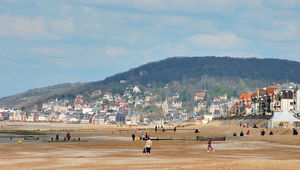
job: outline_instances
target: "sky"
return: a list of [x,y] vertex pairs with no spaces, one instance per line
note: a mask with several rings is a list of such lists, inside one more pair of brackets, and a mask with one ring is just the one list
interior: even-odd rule
[[176,56],[221,56],[269,58],[276,58],[300,61],[300,0],[211,0],[207,1],[201,0],[0,0],[0,97],[16,94],[30,89],[43,87],[63,83],[71,83],[97,81],[113,75],[150,62]]

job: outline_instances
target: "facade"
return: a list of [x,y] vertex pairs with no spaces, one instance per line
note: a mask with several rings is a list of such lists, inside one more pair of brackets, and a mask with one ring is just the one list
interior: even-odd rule
[[298,85],[296,92],[296,112],[299,113],[300,111],[300,85]]
[[205,96],[205,92],[201,92],[199,93],[194,93],[194,101],[203,100],[204,100]]

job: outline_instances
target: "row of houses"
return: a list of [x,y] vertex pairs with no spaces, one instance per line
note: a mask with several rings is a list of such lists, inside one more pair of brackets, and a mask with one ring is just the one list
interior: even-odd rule
[[241,94],[239,99],[237,103],[233,106],[231,108],[227,115],[227,116],[240,115],[247,115],[254,114],[258,115],[260,114],[271,115],[275,112],[288,111],[292,114],[296,114],[300,112],[300,84],[289,83],[291,84],[287,84],[281,85],[279,84],[270,86],[262,89],[256,89],[256,91],[248,94]]

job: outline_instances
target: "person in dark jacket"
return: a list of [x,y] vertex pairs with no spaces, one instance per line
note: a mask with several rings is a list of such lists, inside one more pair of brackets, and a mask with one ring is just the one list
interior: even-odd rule
[[265,135],[265,131],[263,129],[261,132],[261,136],[264,136]]

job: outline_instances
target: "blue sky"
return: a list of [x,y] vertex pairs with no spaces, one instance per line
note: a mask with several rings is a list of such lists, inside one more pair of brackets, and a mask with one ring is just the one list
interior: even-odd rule
[[133,68],[142,64],[175,56],[221,56],[244,57],[277,58],[300,61],[300,0],[211,0],[207,1],[195,0],[0,0],[0,97],[23,92],[29,89],[43,87],[56,84],[70,82],[85,82],[101,80],[108,76]]

